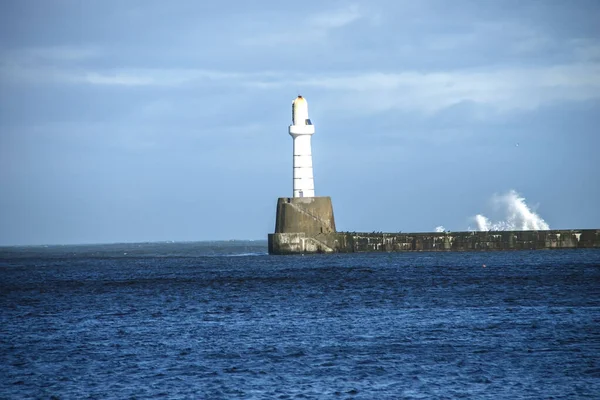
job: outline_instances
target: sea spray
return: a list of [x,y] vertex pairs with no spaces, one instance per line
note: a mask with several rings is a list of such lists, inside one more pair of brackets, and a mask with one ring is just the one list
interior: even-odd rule
[[477,214],[474,218],[476,226],[475,230],[482,231],[522,230],[550,230],[549,226],[539,215],[532,211],[526,203],[525,198],[515,191],[511,189],[508,193],[501,195],[493,195],[492,202],[495,207],[503,210],[505,214],[505,219],[501,221],[495,222],[481,214]]

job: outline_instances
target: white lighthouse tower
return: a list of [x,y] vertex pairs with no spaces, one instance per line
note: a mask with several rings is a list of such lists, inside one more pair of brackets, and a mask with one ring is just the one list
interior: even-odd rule
[[274,233],[268,235],[268,242],[269,254],[327,253],[339,251],[346,243],[344,237],[336,234],[335,222],[331,198],[327,196],[315,197],[311,145],[311,138],[315,130],[308,116],[308,106],[306,101],[302,96],[298,96],[292,103],[292,123],[289,127],[289,133],[293,139],[293,197],[282,197],[278,198]]
[[289,126],[289,133],[293,139],[293,197],[315,197],[311,144],[311,136],[314,134],[315,130],[308,116],[308,107],[307,102],[300,94],[292,103],[292,125]]

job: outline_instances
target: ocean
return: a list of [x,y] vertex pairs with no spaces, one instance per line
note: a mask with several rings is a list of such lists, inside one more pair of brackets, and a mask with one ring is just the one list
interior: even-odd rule
[[0,248],[0,399],[318,399],[596,399],[600,398],[600,249],[455,253],[377,253],[297,256],[268,256],[265,242],[160,243]]

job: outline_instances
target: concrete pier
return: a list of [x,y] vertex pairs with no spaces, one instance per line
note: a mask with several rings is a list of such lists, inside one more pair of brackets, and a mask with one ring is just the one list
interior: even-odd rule
[[377,233],[337,232],[311,234],[304,232],[288,233],[283,235],[277,233],[269,235],[269,254],[345,253],[362,252],[444,251],[484,251],[517,250],[562,249],[591,248],[600,248],[600,230],[592,229],[577,230],[517,231],[463,232],[427,233]]

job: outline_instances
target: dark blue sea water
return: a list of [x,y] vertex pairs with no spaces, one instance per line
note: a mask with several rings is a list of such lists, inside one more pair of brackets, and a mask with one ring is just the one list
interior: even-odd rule
[[440,399],[463,398],[496,399],[600,399],[600,250],[463,253],[413,253],[295,256],[267,256],[265,242],[206,243],[0,248],[0,398],[82,399],[175,398],[204,399]]

